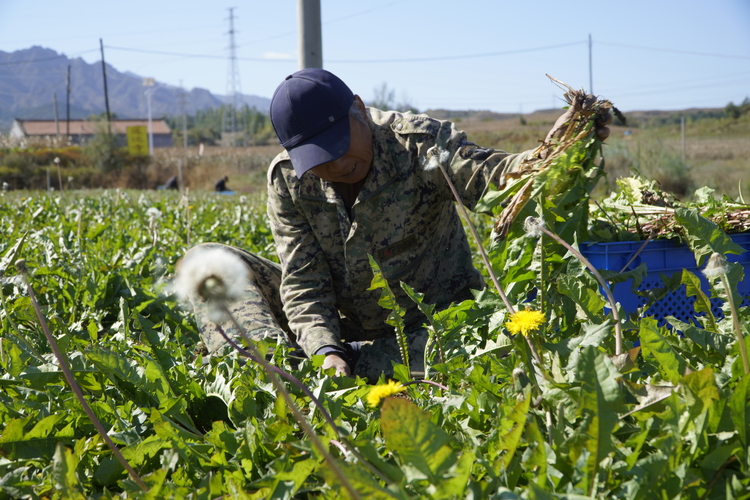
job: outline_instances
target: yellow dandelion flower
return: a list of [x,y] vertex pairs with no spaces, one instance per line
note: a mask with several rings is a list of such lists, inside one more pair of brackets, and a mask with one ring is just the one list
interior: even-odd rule
[[387,384],[378,385],[371,388],[366,398],[369,405],[374,408],[378,406],[383,398],[399,393],[405,390],[405,387],[401,383],[390,380]]
[[511,315],[505,325],[509,332],[513,334],[520,334],[527,336],[532,332],[538,330],[545,320],[544,314],[538,311],[530,310],[526,310],[522,311],[519,311]]

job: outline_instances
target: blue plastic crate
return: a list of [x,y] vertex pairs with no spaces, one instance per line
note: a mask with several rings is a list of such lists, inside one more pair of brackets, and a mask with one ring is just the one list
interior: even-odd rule
[[[654,240],[648,242],[643,249],[629,265],[625,267],[644,242],[589,243],[580,245],[580,251],[597,269],[612,271],[632,270],[643,262],[647,267],[647,275],[637,289],[640,291],[664,287],[660,274],[670,275],[685,268],[700,277],[702,290],[710,297],[710,289],[707,281],[697,266],[693,252],[685,245],[678,244],[671,240]],[[663,325],[667,316],[672,316],[684,322],[695,323],[696,313],[694,307],[695,297],[687,297],[686,288],[683,284],[679,289],[669,293],[646,310],[645,314],[656,319]],[[744,298],[741,307],[750,305],[750,233],[731,235],[732,240],[746,250],[740,255],[728,254],[726,260],[743,264],[745,275],[743,281],[738,284],[738,291]],[[625,311],[632,313],[648,302],[645,298],[635,294],[632,289],[632,279],[614,286],[613,294],[616,301],[620,303]],[[711,298],[713,314],[718,317],[722,316],[722,300]]]

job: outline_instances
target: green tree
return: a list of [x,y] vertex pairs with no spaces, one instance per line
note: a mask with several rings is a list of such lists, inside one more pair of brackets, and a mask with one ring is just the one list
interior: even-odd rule
[[367,103],[368,106],[383,110],[393,110],[405,112],[408,111],[415,113],[419,111],[409,103],[407,98],[402,103],[397,103],[395,90],[388,87],[387,83],[384,82],[373,90],[374,96],[373,100]]
[[124,151],[119,151],[116,135],[112,134],[107,125],[106,121],[97,121],[97,133],[87,142],[83,148],[84,154],[92,166],[103,172],[108,172],[119,171],[126,163],[126,159]]
[[746,114],[750,114],[750,98],[746,97],[740,105],[736,105],[732,102],[726,105],[724,110],[726,115],[731,119],[735,120]]
[[725,112],[727,116],[731,119],[735,119],[739,118],[740,114],[740,107],[736,106],[732,101],[725,106]]

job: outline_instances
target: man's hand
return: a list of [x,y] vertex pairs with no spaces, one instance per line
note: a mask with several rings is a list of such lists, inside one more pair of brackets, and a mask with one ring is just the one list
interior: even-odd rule
[[602,141],[606,140],[610,134],[610,130],[608,125],[612,123],[613,119],[612,113],[608,110],[599,113],[595,120],[594,124],[595,128],[595,132],[598,138]]
[[351,372],[349,367],[346,361],[338,355],[334,353],[329,353],[331,354],[327,354],[323,363],[322,368],[325,370],[329,368],[335,368],[337,375],[344,376],[350,376]]
[[[556,121],[552,128],[547,135],[546,140],[555,139],[559,139],[564,135],[569,123],[573,118],[577,111],[589,109],[596,103],[596,96],[590,95],[586,95],[585,99],[574,101],[570,106]],[[612,113],[607,109],[600,109],[599,113],[596,117],[594,122],[595,132],[598,138],[603,141],[610,135],[610,130],[608,126],[613,121]]]

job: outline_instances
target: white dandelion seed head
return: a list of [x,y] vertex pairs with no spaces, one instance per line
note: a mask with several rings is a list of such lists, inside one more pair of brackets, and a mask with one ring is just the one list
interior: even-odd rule
[[523,376],[525,375],[525,371],[521,368],[519,367],[515,367],[512,372],[512,376],[514,379],[518,379]]
[[440,150],[439,160],[441,165],[446,165],[450,157],[450,153],[446,150],[442,150],[441,152]]
[[425,171],[429,171],[438,169],[440,165],[436,157],[437,156],[433,156],[426,158],[423,159],[423,168]]
[[243,195],[239,197],[239,201],[241,204],[245,204],[247,201],[247,197],[244,195]]
[[542,234],[542,229],[544,226],[544,222],[542,219],[530,216],[525,219],[524,224],[524,229],[527,235],[531,238],[539,238]]
[[422,160],[423,170],[428,171],[437,169],[446,164],[450,156],[449,152],[436,146],[432,146],[426,153],[425,156]]
[[230,302],[237,300],[244,295],[244,291],[249,279],[249,272],[247,267],[237,255],[221,247],[214,247],[206,248],[198,247],[188,252],[178,266],[176,279],[173,284],[174,291],[182,301],[187,301],[190,295],[197,295],[207,300]]
[[147,210],[147,214],[152,220],[161,218],[162,214],[162,212],[158,209],[154,207],[151,207]]
[[728,273],[727,261],[721,253],[713,252],[709,258],[705,269],[702,271],[707,279],[714,279],[722,276]]

